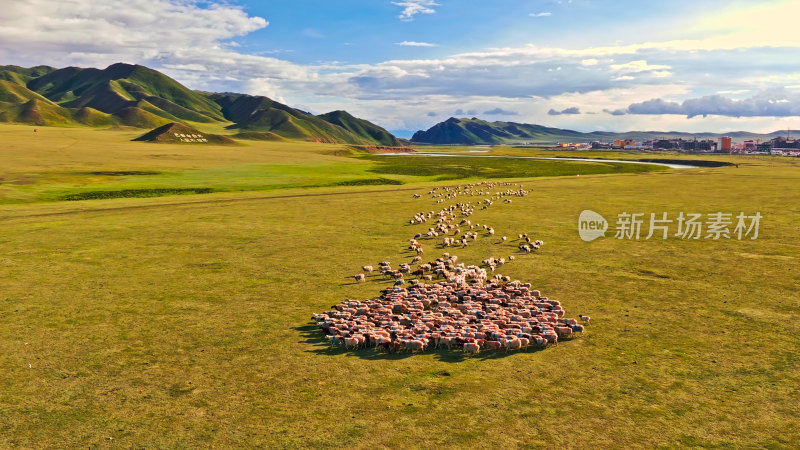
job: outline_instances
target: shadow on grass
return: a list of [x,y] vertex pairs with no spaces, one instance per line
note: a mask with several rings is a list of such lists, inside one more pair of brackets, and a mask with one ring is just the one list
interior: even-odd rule
[[525,350],[511,352],[486,350],[476,355],[469,355],[460,350],[441,348],[432,348],[422,352],[413,353],[409,351],[391,352],[374,348],[347,349],[341,346],[335,347],[330,345],[326,335],[315,325],[306,325],[293,328],[306,338],[300,342],[311,345],[315,348],[306,351],[314,354],[327,356],[344,355],[369,360],[402,360],[417,355],[433,355],[437,360],[450,363],[456,363],[471,360],[494,360],[512,356],[518,353],[536,353],[549,347],[539,348],[530,347]]
[[[358,281],[344,282],[339,284],[340,287],[347,286],[351,286],[361,284],[370,283],[374,284],[377,283],[385,286],[389,288],[393,286],[393,279],[381,273],[373,273],[366,276],[364,281]],[[354,280],[353,276],[343,277],[346,279]],[[409,279],[404,279],[408,282]],[[390,283],[388,285],[385,283]]]

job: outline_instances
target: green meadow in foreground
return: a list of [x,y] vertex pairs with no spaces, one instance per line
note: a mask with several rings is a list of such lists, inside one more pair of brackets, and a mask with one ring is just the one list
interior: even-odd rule
[[[446,180],[422,158],[388,164],[369,158],[344,157],[340,146],[269,142],[222,148],[128,143],[135,132],[43,129],[40,144],[4,139],[0,215],[0,430],[0,447],[116,446],[129,447],[511,447],[750,447],[795,448],[800,444],[800,294],[800,283],[800,160],[781,158],[718,157],[740,166],[627,173],[613,169],[599,175],[528,177],[502,180],[522,184],[531,194],[475,213],[471,220],[497,229],[496,238],[481,237],[469,248],[449,250],[467,264],[492,256],[517,256],[498,272],[528,282],[562,303],[569,317],[586,314],[593,318],[583,335],[544,350],[509,354],[486,352],[471,358],[458,351],[431,350],[417,355],[331,349],[309,317],[343,300],[373,298],[391,282],[377,275],[358,285],[351,278],[365,264],[411,262],[406,241],[428,225],[407,225],[414,213],[442,208],[426,194],[432,187],[465,182]],[[758,240],[613,240],[615,216],[623,212],[712,213],[717,211],[763,215]],[[224,187],[229,193],[58,202],[60,196],[93,190]],[[599,212],[612,223],[608,236],[586,244],[577,235],[577,217],[584,208]],[[519,254],[514,240],[523,232],[546,242],[537,254]],[[477,158],[449,162],[469,174],[488,171]],[[405,185],[331,185],[342,181],[380,179],[401,180]],[[441,255],[436,241],[422,239],[426,259]],[[23,127],[0,127],[0,136],[21,136]],[[566,174],[556,165],[550,175]]]

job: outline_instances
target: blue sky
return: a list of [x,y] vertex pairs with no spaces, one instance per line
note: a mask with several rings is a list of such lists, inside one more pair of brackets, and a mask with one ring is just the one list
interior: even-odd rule
[[624,0],[306,0],[278,1],[106,0],[15,0],[0,10],[0,64],[104,67],[118,61],[143,64],[162,71],[194,89],[262,94],[317,114],[342,108],[404,136],[452,116],[475,116],[490,120],[516,121],[583,130],[771,131],[800,126],[800,37],[800,1],[757,1],[677,0],[648,2]]

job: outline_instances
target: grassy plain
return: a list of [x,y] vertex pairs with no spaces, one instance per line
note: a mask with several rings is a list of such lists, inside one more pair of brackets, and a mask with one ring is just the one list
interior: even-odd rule
[[129,141],[142,134],[142,130],[111,131],[82,128],[41,128],[34,134],[32,126],[6,125],[0,128],[0,161],[0,204],[27,203],[68,199],[137,196],[153,196],[197,192],[226,192],[263,191],[300,187],[317,187],[343,185],[367,185],[415,183],[450,178],[461,179],[492,176],[555,176],[567,174],[637,173],[661,169],[655,166],[637,166],[614,163],[600,163],[494,160],[476,166],[474,161],[461,158],[418,158],[386,156],[371,156],[351,151],[345,146],[297,142],[272,142],[242,141],[240,146],[175,145],[134,142]]
[[[476,213],[472,221],[493,225],[500,236],[528,232],[546,243],[536,255],[520,255],[513,244],[482,237],[471,247],[453,252],[469,263],[491,256],[519,256],[500,272],[529,282],[563,303],[568,315],[588,314],[594,319],[583,336],[542,351],[466,357],[459,352],[431,351],[419,355],[330,350],[308,317],[346,298],[371,298],[388,283],[378,276],[356,285],[348,278],[366,263],[411,261],[404,243],[427,226],[406,225],[416,211],[440,208],[430,198],[412,199],[412,194],[459,181],[433,181],[440,175],[375,174],[373,161],[336,156],[337,147],[290,143],[265,143],[213,149],[126,143],[137,132],[71,130],[54,137],[47,128],[40,148],[8,138],[2,141],[3,196],[20,200],[0,207],[0,417],[0,447],[117,447],[498,447],[753,447],[796,448],[800,441],[800,290],[800,160],[730,157],[739,167],[514,179],[533,191],[529,196]],[[763,214],[758,240],[616,240],[609,237],[586,244],[577,237],[577,216],[582,209],[594,209],[612,222],[620,212],[742,212]],[[67,202],[46,201],[79,186],[86,190],[136,186],[138,176],[63,175],[91,171],[152,171],[197,177],[190,183],[162,183],[179,188],[212,177],[218,185],[242,183],[243,167],[272,167],[252,171],[253,184],[285,184],[283,189],[194,195]],[[309,190],[302,185],[381,177],[401,179],[408,185],[320,187]],[[433,242],[425,240],[426,257],[438,256]],[[33,183],[6,187],[6,181],[26,178]],[[0,135],[17,132],[15,127],[1,127]]]

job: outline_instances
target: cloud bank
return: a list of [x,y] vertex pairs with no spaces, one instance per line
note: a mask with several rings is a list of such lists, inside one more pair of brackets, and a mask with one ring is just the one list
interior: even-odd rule
[[673,102],[660,99],[654,99],[630,105],[625,112],[629,114],[676,114],[685,115],[689,118],[700,116],[706,117],[710,115],[715,115],[733,117],[783,117],[800,116],[800,93],[792,92],[782,89],[765,91],[753,96],[740,100],[736,100],[719,95],[712,95],[684,100],[683,102]]
[[[69,65],[103,67],[116,62],[140,63],[162,71],[194,89],[243,92],[265,95],[302,108],[323,112],[343,108],[393,129],[427,128],[441,114],[426,115],[425,111],[466,111],[470,115],[514,115],[524,122],[571,126],[577,129],[619,128],[622,122],[633,128],[711,124],[706,129],[751,118],[747,123],[767,128],[772,123],[763,117],[799,117],[800,63],[796,57],[800,47],[800,33],[780,31],[794,29],[793,2],[766,3],[743,12],[720,11],[711,18],[696,21],[690,39],[651,41],[587,47],[526,44],[464,52],[428,59],[392,59],[370,64],[323,62],[300,64],[278,58],[278,54],[248,54],[237,48],[236,39],[269,26],[269,22],[225,1],[159,0],[110,0],[100,3],[88,0],[16,0],[0,9],[0,58],[6,63],[30,66],[45,63],[61,67]],[[439,3],[428,0],[391,2],[402,9],[399,18],[410,21],[421,14],[434,14]],[[436,44],[409,40],[395,43],[407,47],[428,47]],[[579,111],[604,111],[608,113],[593,115]],[[746,98],[737,97],[747,93],[758,93]]]
[[483,112],[484,115],[498,115],[511,116],[515,116],[519,115],[519,113],[514,111],[505,110],[501,108],[497,107],[498,108],[491,109]]
[[577,107],[570,107],[559,111],[551,108],[548,112],[548,115],[554,116],[563,115],[574,115],[579,114],[581,113],[579,108]]

